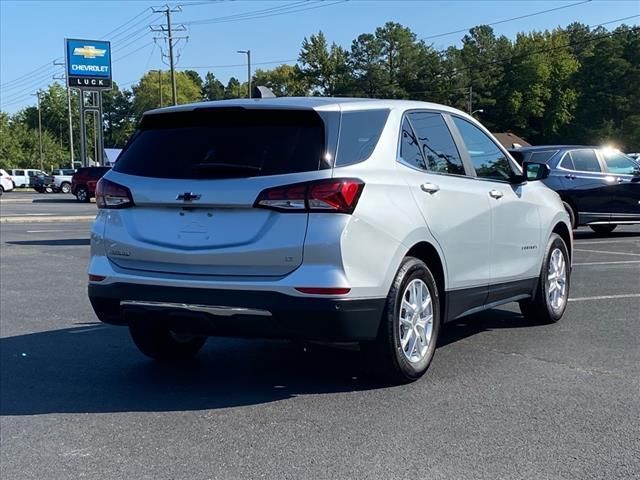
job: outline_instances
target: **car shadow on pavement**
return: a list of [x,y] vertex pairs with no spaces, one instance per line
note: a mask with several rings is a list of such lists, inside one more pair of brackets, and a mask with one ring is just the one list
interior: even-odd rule
[[8,241],[4,243],[11,245],[30,246],[86,246],[90,245],[90,239],[86,238],[71,238],[69,239],[61,239],[39,240]]
[[51,197],[53,198],[40,198],[34,199],[33,198],[32,203],[80,203],[75,197],[72,196],[65,198]]
[[107,326],[96,323],[73,328],[0,338],[0,414],[5,416],[56,413],[88,413],[150,411],[174,411],[215,409],[272,402],[300,395],[345,392],[375,388],[374,384],[362,380],[362,365],[360,352],[312,345],[306,349],[289,342],[277,341],[210,338],[198,357],[179,365],[162,365],[149,360],[136,350],[125,328]]
[[[108,326],[100,323],[79,322],[78,327],[0,338],[0,415],[13,416],[59,413],[93,413],[147,411],[178,411],[216,409],[275,402],[301,395],[361,391],[389,387],[369,377],[364,356],[355,348],[340,348],[298,344],[282,341],[210,338],[198,356],[182,364],[170,365],[153,362],[138,352],[133,345],[126,328]],[[532,326],[515,313],[492,310],[474,316],[467,321],[446,325],[438,344],[442,347],[487,330]]]
[[524,318],[521,314],[509,310],[495,309],[490,309],[446,324],[440,335],[438,343],[438,348],[460,341],[477,334],[484,332],[505,329],[530,328],[539,326]]

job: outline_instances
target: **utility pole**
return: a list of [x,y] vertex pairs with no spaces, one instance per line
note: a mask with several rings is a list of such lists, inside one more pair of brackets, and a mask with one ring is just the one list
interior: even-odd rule
[[[66,72],[65,75],[52,77],[57,80],[64,80],[67,87],[67,103],[68,111],[69,133],[70,157],[70,168],[73,169],[75,168],[74,163],[74,148],[73,129],[73,125],[71,101],[71,89],[68,85],[70,84],[66,80]],[[66,66],[65,62],[58,62],[54,61],[53,64],[57,66]]]
[[252,90],[251,71],[251,51],[249,50],[238,50],[237,53],[245,54],[247,55],[248,85],[248,98],[251,98],[252,94],[251,95]]
[[42,132],[42,126],[41,111],[40,96],[41,92],[42,91],[38,90],[35,95],[37,98],[38,120],[39,132],[39,138],[40,160],[40,170],[44,169],[43,168],[43,155]]
[[174,37],[173,34],[176,31],[185,31],[186,27],[183,25],[176,25],[172,27],[171,20],[171,13],[182,12],[180,5],[172,8],[167,5],[163,7],[152,7],[152,11],[155,13],[163,13],[166,17],[166,25],[151,26],[151,31],[156,32],[160,32],[166,35],[166,39],[168,44],[168,52],[172,91],[172,101],[173,105],[177,105],[177,93],[175,73],[174,47],[178,40],[189,38],[187,37]]

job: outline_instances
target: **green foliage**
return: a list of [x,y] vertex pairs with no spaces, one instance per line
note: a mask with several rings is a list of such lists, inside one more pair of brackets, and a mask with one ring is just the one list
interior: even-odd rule
[[[144,112],[150,110],[164,106],[172,105],[172,89],[170,72],[149,71],[140,79],[139,83],[132,86],[133,96],[133,112],[136,118],[139,120]],[[201,87],[193,77],[192,75],[184,72],[176,72],[175,76],[176,82],[177,103],[182,104],[200,101],[202,97]]]
[[225,88],[223,84],[217,79],[213,73],[207,72],[203,85],[202,90],[202,95],[204,100],[220,100],[225,98]]
[[285,65],[281,65],[271,70],[256,70],[252,80],[254,85],[266,86],[272,90],[276,96],[305,96],[307,91],[302,72],[297,66]]

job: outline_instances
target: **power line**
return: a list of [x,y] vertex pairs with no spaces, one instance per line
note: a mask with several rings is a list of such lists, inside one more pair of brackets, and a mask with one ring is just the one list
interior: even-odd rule
[[[216,65],[194,66],[184,66],[180,69],[194,69],[217,68],[227,68],[242,67],[246,66],[246,62],[242,64],[236,64]],[[289,62],[297,62],[297,58],[293,59],[289,59],[258,62],[253,62],[252,65],[266,65],[279,63],[277,64],[283,64]]]
[[[150,8],[146,8],[126,22],[100,37],[101,39],[105,39],[110,36],[123,27],[127,25],[145,13],[150,12]],[[126,29],[115,36],[116,37],[120,35],[125,31],[130,30],[131,26]],[[147,18],[154,15],[152,11],[144,18]],[[137,25],[140,22],[136,22]]]
[[[513,21],[531,17],[551,12],[576,6],[581,5],[592,2],[592,0],[584,0],[579,2],[567,5],[560,6],[554,8],[536,12],[507,19],[486,23],[480,24],[491,26],[506,23]],[[421,40],[425,40],[437,38],[459,33],[465,33],[477,25],[462,29],[447,32],[428,36],[419,38]]]
[[[248,12],[245,14],[239,14],[234,16],[222,17],[200,20],[195,20],[183,23],[186,25],[197,25],[219,23],[228,23],[265,18],[312,10],[315,9],[328,7],[347,2],[348,0],[339,0],[331,3],[325,2],[314,2],[314,6],[296,4],[283,7],[283,11],[277,11],[269,13],[260,14],[256,14],[256,12]],[[292,8],[295,6],[303,7],[305,8]]]
[[[197,20],[193,20],[185,22],[185,24],[194,24],[207,23],[211,21],[241,19],[244,17],[261,14],[269,13],[296,8],[301,5],[308,2],[304,0],[292,4],[266,8],[267,9],[254,10],[246,12],[211,18],[207,19]],[[319,0],[314,0],[315,3]]]

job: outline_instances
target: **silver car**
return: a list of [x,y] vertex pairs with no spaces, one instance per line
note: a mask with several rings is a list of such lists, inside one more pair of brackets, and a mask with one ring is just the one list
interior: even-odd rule
[[556,322],[567,307],[571,265],[572,236],[569,218],[557,194],[538,181],[549,174],[546,165],[525,162],[522,170],[483,126],[465,113],[441,105],[410,101],[322,98],[277,98],[207,102],[149,111],[113,169],[97,184],[96,199],[100,211],[92,228],[88,294],[97,316],[106,323],[128,326],[134,342],[145,355],[165,361],[195,355],[209,336],[268,337],[358,343],[391,381],[406,382],[418,378],[429,368],[442,324],[482,310],[517,300],[524,315],[534,322]]

